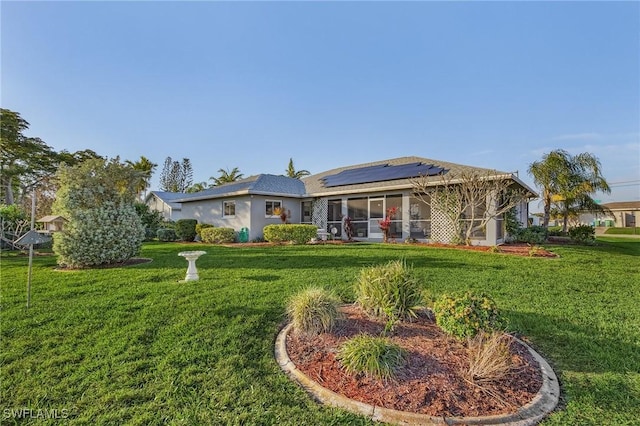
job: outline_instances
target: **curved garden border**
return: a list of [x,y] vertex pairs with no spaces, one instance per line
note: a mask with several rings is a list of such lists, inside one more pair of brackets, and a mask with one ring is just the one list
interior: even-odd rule
[[449,425],[456,424],[479,425],[487,425],[496,424],[518,426],[535,425],[556,408],[559,401],[559,383],[553,370],[546,360],[520,339],[515,339],[526,347],[539,364],[543,378],[543,383],[539,391],[532,401],[519,409],[516,413],[500,415],[473,417],[438,417],[422,414],[388,409],[353,400],[323,387],[300,371],[290,359],[286,349],[286,338],[292,328],[292,324],[289,324],[280,331],[277,337],[275,347],[275,357],[281,369],[321,403],[340,408],[368,417],[373,420],[395,424],[422,425]]

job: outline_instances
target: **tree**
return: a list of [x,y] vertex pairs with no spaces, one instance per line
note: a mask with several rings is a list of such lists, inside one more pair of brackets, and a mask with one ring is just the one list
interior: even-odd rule
[[293,160],[294,159],[290,158],[287,170],[286,171],[286,176],[290,177],[291,178],[300,179],[311,174],[308,170],[300,170],[296,171],[294,165]]
[[6,109],[0,109],[0,193],[5,204],[14,204],[14,192],[22,190],[21,196],[44,176],[52,174],[56,170],[58,163],[58,157],[54,150],[39,138],[25,137],[24,132],[29,128],[29,123],[21,117],[19,113]]
[[144,228],[134,206],[135,190],[139,176],[132,166],[120,163],[119,158],[109,160],[99,159],[87,160],[75,166],[61,165],[56,176],[59,184],[56,200],[54,204],[54,212],[68,219],[63,230],[55,235],[53,248],[60,264],[72,267],[86,267],[123,262],[138,253],[144,237]]
[[136,192],[138,196],[139,201],[143,202],[146,195],[146,191],[150,185],[151,178],[157,166],[157,165],[144,156],[141,156],[139,160],[134,162],[127,160],[126,164],[132,167],[139,174],[138,178],[138,182],[136,186]]
[[193,193],[203,191],[203,190],[207,189],[207,183],[205,182],[197,182],[192,185],[186,189],[185,193]]
[[414,192],[417,198],[429,206],[432,212],[438,212],[446,217],[453,230],[453,240],[470,245],[473,234],[485,228],[489,221],[502,216],[527,199],[529,193],[523,189],[515,186],[510,175],[500,175],[495,172],[489,172],[484,175],[474,172],[462,172],[454,178],[450,173],[440,175],[440,181],[435,185],[430,181],[428,176],[423,176],[411,180]]
[[239,171],[238,167],[234,167],[230,172],[228,169],[219,169],[220,177],[210,177],[209,179],[213,181],[213,184],[210,186],[219,186],[223,184],[237,181],[243,178],[243,174]]
[[175,192],[184,192],[193,184],[193,171],[191,163],[188,158],[183,158],[182,162],[177,161],[173,161],[171,157],[166,157],[160,179],[160,188],[162,191]]
[[593,154],[583,153],[573,156],[563,150],[556,150],[544,155],[541,161],[536,161],[529,166],[528,172],[533,178],[536,185],[541,188],[544,207],[543,226],[547,228],[552,208],[555,205],[561,213],[563,218],[563,231],[566,232],[569,217],[579,211],[598,212],[603,213],[608,210],[597,204],[591,197],[599,190],[610,194],[610,189],[605,179],[602,175],[600,162]]

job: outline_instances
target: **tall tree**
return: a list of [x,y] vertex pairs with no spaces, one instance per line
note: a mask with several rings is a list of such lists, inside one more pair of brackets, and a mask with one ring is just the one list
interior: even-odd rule
[[219,169],[220,176],[216,177],[210,177],[209,179],[213,181],[213,184],[210,186],[218,186],[223,184],[237,181],[243,178],[243,174],[241,174],[238,167],[234,167],[230,172],[228,169]]
[[300,179],[311,174],[309,171],[304,169],[300,170],[296,170],[294,166],[293,160],[294,159],[290,158],[286,172],[286,176],[290,177],[291,178]]
[[548,227],[551,210],[554,204],[558,207],[563,217],[563,228],[566,232],[568,217],[577,210],[596,212],[603,212],[607,211],[590,197],[598,191],[610,192],[610,188],[602,174],[600,162],[593,154],[584,153],[573,156],[566,151],[559,149],[544,155],[542,160],[532,163],[529,167],[528,172],[533,178],[536,185],[540,188],[544,207],[543,226]]
[[193,171],[191,163],[188,158],[183,158],[182,162],[178,161],[173,161],[171,157],[166,157],[160,179],[160,188],[162,191],[175,192],[184,192],[192,185],[193,179]]
[[127,160],[126,163],[134,169],[139,175],[138,180],[138,184],[136,185],[136,189],[139,201],[143,202],[146,195],[146,192],[150,185],[151,178],[157,166],[157,165],[144,156],[141,156],[140,159],[134,162]]

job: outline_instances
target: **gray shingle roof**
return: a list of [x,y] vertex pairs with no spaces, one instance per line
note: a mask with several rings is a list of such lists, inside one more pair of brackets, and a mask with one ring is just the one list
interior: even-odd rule
[[300,180],[282,176],[266,174],[256,175],[234,182],[218,186],[194,193],[188,194],[184,194],[175,201],[184,203],[206,199],[221,198],[236,195],[250,194],[271,195],[275,195],[295,197],[301,197],[305,195],[305,189],[304,185]]

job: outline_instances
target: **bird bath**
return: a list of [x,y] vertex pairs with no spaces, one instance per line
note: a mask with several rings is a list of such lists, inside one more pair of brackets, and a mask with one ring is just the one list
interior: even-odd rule
[[185,279],[184,281],[195,281],[199,280],[198,272],[197,271],[195,261],[202,255],[207,253],[204,251],[186,251],[178,253],[178,255],[184,257],[188,262],[188,267]]

